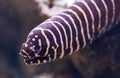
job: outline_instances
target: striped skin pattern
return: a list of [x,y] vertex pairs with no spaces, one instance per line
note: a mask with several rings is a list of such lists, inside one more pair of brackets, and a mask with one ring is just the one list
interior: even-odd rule
[[30,32],[25,43],[23,43],[20,54],[24,59],[25,62],[29,65],[37,65],[43,63],[54,61],[54,60],[62,58],[67,55],[71,55],[73,52],[77,52],[80,48],[83,48],[88,44],[92,43],[93,39],[94,40],[116,25],[116,24],[120,23],[120,0],[82,0],[80,1],[75,3],[63,12],[57,15],[53,16],[36,27]]

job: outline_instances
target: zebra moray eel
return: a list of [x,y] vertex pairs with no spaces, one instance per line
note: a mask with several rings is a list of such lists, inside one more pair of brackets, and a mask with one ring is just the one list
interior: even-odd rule
[[29,65],[37,65],[43,63],[54,61],[54,60],[62,58],[67,55],[71,55],[73,52],[77,52],[80,48],[83,48],[88,44],[92,43],[93,39],[94,40],[113,27],[117,24],[120,23],[120,0],[82,0],[73,4],[69,7],[63,12],[54,16],[53,16],[36,27],[30,32],[25,43],[22,45],[20,54],[24,59],[25,62]]

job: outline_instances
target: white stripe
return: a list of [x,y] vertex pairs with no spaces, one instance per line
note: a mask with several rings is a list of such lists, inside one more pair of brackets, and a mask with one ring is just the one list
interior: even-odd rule
[[26,57],[26,56],[27,55],[28,58],[31,58],[27,52],[23,49],[22,52],[26,54],[26,55],[23,54],[20,54],[24,57]]
[[30,39],[28,35],[26,42],[27,44]]
[[59,18],[65,22],[69,28],[71,36],[70,34],[71,37],[70,46],[71,51],[69,52],[73,52],[73,49],[72,44],[73,42],[72,37],[73,39],[72,33],[73,35],[72,31],[71,26],[68,22],[69,21],[64,20],[66,19],[61,16],[55,15],[57,16],[52,16],[55,18]]
[[[116,7],[116,9],[118,9],[119,11],[118,17],[116,21],[115,24],[117,24],[120,23],[120,7],[118,8]],[[120,0],[117,2],[120,3]],[[116,4],[117,5],[117,4]],[[120,6],[120,5],[119,5]]]
[[82,23],[81,19],[76,12],[71,9],[67,9],[66,11],[73,13],[76,17],[80,23],[81,33],[82,34],[83,42],[84,43],[82,47],[82,48],[86,46],[86,42],[84,34],[83,30],[84,32]]
[[104,33],[106,29],[106,28],[108,25],[108,8],[104,0],[101,0],[105,8],[105,14],[106,12],[105,17],[105,24],[101,31],[104,31],[101,33]]
[[59,29],[54,23],[55,22],[49,21],[55,28],[58,32],[60,36],[60,40],[62,49],[61,54],[59,58],[62,58],[64,55],[64,48],[62,35]]
[[[54,33],[49,29],[45,29],[45,31],[49,31],[48,32],[52,34],[50,35],[52,35],[57,48],[59,47],[59,45],[57,41],[57,39]],[[50,22],[49,21],[49,23],[50,23]]]
[[[52,60],[55,60],[57,55],[57,48],[59,47],[59,43],[58,45],[56,37],[54,34],[51,30],[47,29],[44,30],[47,31],[52,34],[52,35],[54,39],[55,45],[56,43],[56,48],[54,48],[54,59]],[[49,23],[50,23],[50,22],[49,21]]]
[[[64,53],[64,47],[62,37],[62,35],[59,29],[54,23],[54,21],[48,20],[50,21],[45,21],[43,24],[49,23],[52,24],[53,28],[54,26],[55,28],[58,32],[60,36],[61,43],[62,51],[63,52],[60,57],[61,59],[63,57]],[[58,44],[55,36],[53,32],[47,29],[44,30],[48,31],[53,35],[55,43],[57,46],[58,49],[59,45],[60,44]],[[52,60],[55,60],[57,55],[57,49],[54,48],[54,59]],[[62,48],[62,46],[63,46],[63,47]]]
[[52,60],[53,62],[56,58],[57,56],[57,49],[53,47],[52,48],[54,51],[54,58]]
[[107,29],[108,30],[111,28],[115,20],[115,4],[114,0],[111,0],[113,7],[113,11],[111,24],[110,25]]
[[38,60],[38,64],[40,64],[40,60],[38,58],[37,62]]
[[67,33],[64,27],[61,23],[57,21],[52,21],[54,22],[58,24],[59,24],[59,26],[63,29],[65,37],[66,43],[66,49],[68,49],[68,38]]
[[[79,45],[80,47],[78,39],[78,31],[75,23],[73,19],[70,15],[65,13],[61,13],[61,14],[66,16],[71,20],[73,25],[75,29],[76,35],[76,39],[75,37],[77,45],[77,50],[76,48],[75,52],[79,50]],[[71,52],[68,54],[71,55],[73,53]]]
[[46,51],[44,56],[46,56],[48,54],[50,46],[50,42],[44,32],[45,29],[38,27],[40,28],[37,27],[33,29],[36,30],[41,30],[42,35],[44,36],[46,41],[47,45]]
[[91,0],[91,1],[97,10],[99,19],[98,22],[99,20],[98,31],[100,31],[101,25],[101,13],[99,8],[95,2],[93,1],[95,0]]
[[[57,49],[59,46],[58,42],[57,44],[57,39],[53,32],[51,30],[47,29],[44,29],[47,31],[51,33],[54,39],[54,41],[56,45],[57,48],[55,49],[54,47],[54,59],[52,60],[55,60],[57,55]],[[48,23],[52,24],[50,20],[49,18],[49,20],[42,23],[43,25],[47,23]]]
[[115,1],[114,0],[110,0],[112,1],[113,8],[113,12],[112,23],[114,22],[115,18],[115,9],[116,11],[115,5]]
[[42,40],[38,39],[38,44],[40,48],[39,51],[43,50],[42,49],[41,45],[42,47],[41,41]]
[[[20,52],[19,54],[23,57],[27,58],[25,57],[28,57]],[[23,51],[23,53],[24,53],[24,52]],[[26,53],[25,52],[25,54],[26,54]]]
[[52,60],[49,54],[48,57],[49,58],[48,62],[51,62]]
[[[92,40],[91,43],[93,40],[95,32],[95,28],[94,21],[95,21],[93,13],[91,9],[90,10],[90,6],[88,6],[88,5],[84,0],[80,2],[83,3],[85,5],[89,12],[91,16],[92,22],[92,31],[93,31],[92,36]],[[90,25],[89,24],[89,26],[90,26]]]
[[89,28],[88,20],[86,14],[82,8],[77,5],[72,5],[72,7],[74,7],[80,11],[83,15],[83,16],[85,19],[87,31],[88,39],[91,40]]
[[120,21],[120,12],[119,15],[115,24],[118,24]]

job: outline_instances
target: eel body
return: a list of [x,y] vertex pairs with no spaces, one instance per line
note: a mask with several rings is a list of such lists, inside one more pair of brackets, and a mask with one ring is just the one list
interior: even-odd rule
[[34,28],[31,31],[28,35],[28,36],[25,43],[24,42],[21,48],[20,54],[24,59],[25,62],[29,65],[37,65],[43,63],[54,61],[54,60],[62,58],[67,55],[71,55],[73,52],[77,52],[79,49],[83,48],[88,44],[92,43],[95,39],[99,37],[113,27],[119,23],[120,23],[120,0],[82,0],[73,4],[63,12],[53,16]]

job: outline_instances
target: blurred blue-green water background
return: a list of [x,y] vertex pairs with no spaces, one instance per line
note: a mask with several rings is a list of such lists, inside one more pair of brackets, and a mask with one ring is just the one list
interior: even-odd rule
[[0,78],[120,78],[120,26],[114,28],[108,32],[100,38],[93,42],[93,44],[89,45],[84,49],[80,50],[80,52],[76,53],[71,56],[66,57],[61,60],[57,60],[53,62],[36,66],[28,66],[24,63],[22,58],[19,56],[19,52],[22,44],[24,42],[27,35],[30,31],[33,28],[37,25],[44,21],[44,20],[48,18],[48,16],[41,13],[40,14],[41,10],[37,5],[39,5],[32,0],[0,0]]

